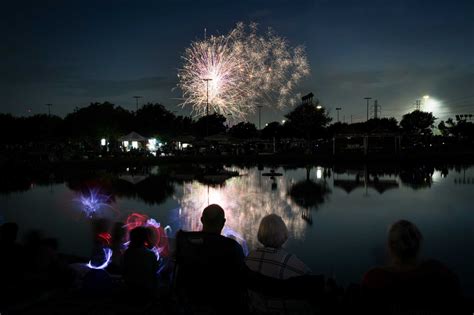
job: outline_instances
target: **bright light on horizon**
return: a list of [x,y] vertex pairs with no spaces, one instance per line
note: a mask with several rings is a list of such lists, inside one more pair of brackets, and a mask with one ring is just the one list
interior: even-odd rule
[[438,117],[440,113],[443,108],[442,103],[438,100],[429,96],[430,95],[426,95],[422,97],[424,101],[422,106],[422,110],[426,112],[431,112],[434,116]]

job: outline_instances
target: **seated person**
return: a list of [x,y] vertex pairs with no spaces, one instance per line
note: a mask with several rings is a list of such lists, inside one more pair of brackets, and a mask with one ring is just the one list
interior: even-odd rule
[[[380,312],[379,307],[383,307],[386,313],[388,308],[395,309],[399,312],[418,310],[428,311],[434,310],[440,313],[449,313],[456,314],[455,308],[460,307],[460,287],[458,279],[449,269],[439,262],[433,260],[421,261],[419,255],[423,238],[421,233],[413,223],[405,220],[400,220],[389,227],[387,245],[391,263],[387,266],[374,268],[365,274],[362,281],[363,295],[369,299],[365,306],[374,308],[374,312]],[[449,310],[444,308],[449,306]]]
[[257,236],[258,240],[263,246],[251,251],[246,259],[246,264],[250,269],[271,277],[281,279],[287,279],[291,277],[303,275],[311,273],[311,270],[300,260],[293,254],[286,252],[282,247],[288,238],[288,229],[281,217],[275,214],[271,214],[266,216],[261,220]]
[[176,261],[175,280],[178,296],[184,304],[194,307],[210,308],[219,312],[245,312],[246,302],[245,298],[246,290],[243,276],[245,267],[243,250],[235,240],[222,236],[221,232],[226,221],[224,211],[220,206],[214,204],[205,208],[202,214],[201,220],[203,227],[201,232],[189,232],[179,231],[176,236]]
[[12,286],[19,286],[23,278],[23,274],[24,272],[26,255],[22,246],[17,243],[18,225],[12,222],[8,222],[3,224],[0,228],[0,248],[2,255],[0,261],[1,288]]
[[[252,270],[270,277],[283,280],[298,276],[310,274],[311,270],[300,260],[293,254],[286,252],[282,247],[288,238],[288,229],[281,217],[275,214],[271,214],[266,216],[261,220],[257,236],[259,241],[263,246],[251,251],[249,255],[246,259],[247,266]],[[261,311],[277,313],[285,313],[284,309],[289,312],[294,311],[301,311],[310,307],[301,301],[282,299],[268,298],[251,291],[250,294],[252,305],[257,309]]]
[[147,248],[148,239],[148,233],[146,227],[137,227],[130,232],[130,241],[128,249],[125,251],[123,261],[123,277],[128,287],[135,290],[135,293],[148,293],[152,294],[156,287],[156,274],[159,266],[156,255],[151,250]]

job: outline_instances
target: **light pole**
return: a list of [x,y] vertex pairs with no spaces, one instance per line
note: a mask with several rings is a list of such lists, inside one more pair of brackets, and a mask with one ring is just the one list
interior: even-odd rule
[[369,119],[369,100],[373,98],[370,97],[366,97],[363,99],[366,99],[367,103],[367,122]]
[[136,99],[136,111],[138,111],[138,102],[140,98],[143,98],[143,96],[134,96],[132,97]]
[[337,122],[341,121],[339,119],[339,112],[342,108],[341,107],[337,107],[336,109],[337,113]]
[[213,78],[206,78],[202,79],[206,82],[206,136],[208,136],[209,130],[208,131],[209,123],[209,86],[209,81],[213,80],[211,79]]
[[261,130],[261,109],[263,106],[261,105],[256,106],[258,107],[259,123],[259,130]]
[[52,104],[49,103],[44,105],[48,106],[48,116],[51,116],[51,109],[50,111]]

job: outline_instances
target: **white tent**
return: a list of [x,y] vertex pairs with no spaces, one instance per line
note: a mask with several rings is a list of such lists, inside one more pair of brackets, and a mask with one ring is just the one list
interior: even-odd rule
[[118,139],[121,142],[127,141],[130,142],[134,141],[141,142],[147,142],[148,140],[148,139],[133,131],[128,134]]

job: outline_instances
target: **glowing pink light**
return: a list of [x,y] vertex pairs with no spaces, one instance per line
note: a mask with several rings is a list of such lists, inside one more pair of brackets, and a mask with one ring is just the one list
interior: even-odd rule
[[129,232],[135,228],[142,226],[148,228],[153,232],[152,239],[148,240],[152,243],[148,245],[155,254],[158,260],[161,256],[165,257],[169,256],[169,245],[168,238],[166,232],[166,228],[167,227],[163,228],[160,223],[144,214],[136,213],[132,213],[127,217],[125,226]]

